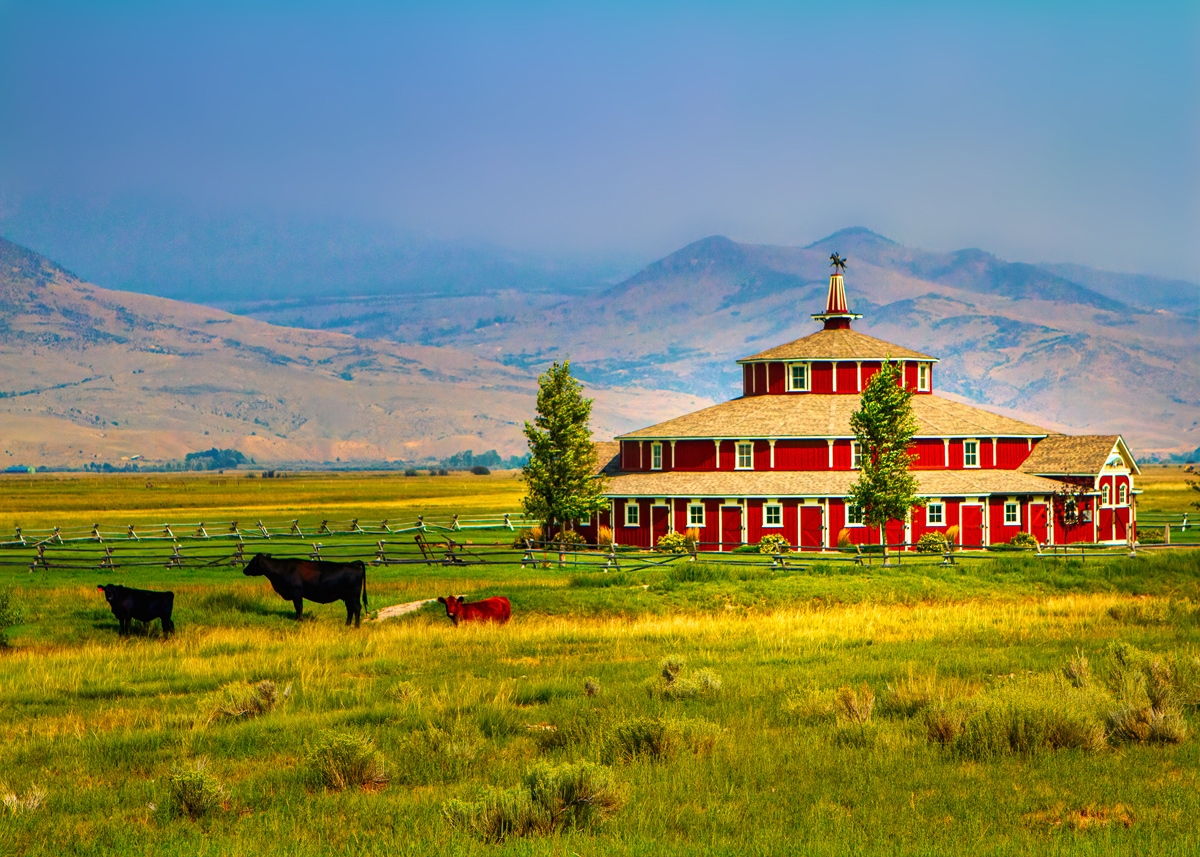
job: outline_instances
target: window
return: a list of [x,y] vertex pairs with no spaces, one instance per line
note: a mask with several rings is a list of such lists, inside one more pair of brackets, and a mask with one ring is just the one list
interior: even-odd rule
[[939,526],[944,525],[944,505],[941,503],[931,503],[927,504],[927,524],[930,526]]
[[852,526],[863,526],[863,512],[860,506],[853,504],[849,504],[847,508],[847,525]]
[[1112,490],[1110,484],[1105,484],[1103,487],[1103,505],[1111,505]]
[[750,442],[738,442],[736,446],[736,469],[753,469],[753,444]]
[[703,504],[690,504],[688,507],[688,523],[689,527],[701,527],[705,526],[705,510]]
[[862,465],[862,452],[861,445],[855,440],[852,444],[852,469],[860,469]]
[[782,504],[765,504],[763,508],[764,510],[764,527],[782,527]]
[[975,468],[979,467],[979,444],[978,440],[967,440],[963,442],[963,466],[967,468]]
[[625,506],[625,525],[632,527],[639,526],[639,505],[634,501],[628,501]]
[[651,444],[651,470],[662,470],[663,445],[660,441]]
[[917,389],[920,391],[929,391],[929,365],[925,363],[918,363],[918,370]]
[[1011,526],[1020,525],[1020,508],[1018,502],[1006,502],[1004,505],[1004,522],[1006,526]]
[[788,391],[808,391],[810,386],[809,383],[809,365],[806,363],[793,363],[789,365],[788,378]]
[[1128,486],[1124,483],[1119,486],[1118,492],[1119,504],[1125,506],[1128,502]]

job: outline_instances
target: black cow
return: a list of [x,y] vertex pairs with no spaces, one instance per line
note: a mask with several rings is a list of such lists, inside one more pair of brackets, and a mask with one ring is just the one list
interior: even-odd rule
[[162,592],[129,588],[122,585],[107,584],[96,587],[104,593],[114,615],[119,620],[119,635],[126,636],[130,631],[131,621],[135,619],[141,622],[149,622],[156,618],[160,619],[164,636],[168,636],[174,632],[174,625],[171,618],[173,606],[173,591]]
[[361,607],[367,604],[365,577],[366,568],[364,561],[340,562],[290,558],[274,558],[266,554],[256,554],[244,568],[244,575],[267,577],[275,591],[285,600],[291,601],[295,607],[297,621],[303,616],[303,599],[321,603],[329,603],[340,600],[344,602],[347,610],[346,626],[353,620],[357,628],[361,623]]

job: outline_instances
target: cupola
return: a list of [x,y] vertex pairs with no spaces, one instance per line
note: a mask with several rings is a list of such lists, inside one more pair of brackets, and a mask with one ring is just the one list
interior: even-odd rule
[[833,271],[830,278],[826,309],[823,313],[813,315],[814,320],[824,321],[824,330],[839,329],[850,329],[852,320],[861,318],[864,316],[849,311],[846,298],[842,273],[845,269],[846,265],[845,259],[837,253],[833,253],[830,258]]

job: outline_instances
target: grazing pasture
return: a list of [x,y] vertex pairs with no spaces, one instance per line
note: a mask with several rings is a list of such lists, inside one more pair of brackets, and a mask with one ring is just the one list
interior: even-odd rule
[[[1011,556],[948,567],[910,563],[891,568],[816,563],[808,568],[729,567],[705,561],[610,573],[512,565],[414,565],[368,568],[371,606],[360,629],[345,628],[342,604],[310,605],[299,623],[292,606],[237,568],[43,571],[3,569],[0,588],[20,615],[0,660],[0,854],[326,854],[1195,854],[1200,845],[1200,551],[1175,551],[1146,557],[1064,562]],[[127,586],[174,591],[175,636],[135,622],[127,639],[96,587],[110,578]],[[450,624],[436,598],[447,592],[511,600],[511,622]],[[398,618],[368,620],[383,608],[428,601]],[[283,514],[311,518],[318,512],[299,504]]]

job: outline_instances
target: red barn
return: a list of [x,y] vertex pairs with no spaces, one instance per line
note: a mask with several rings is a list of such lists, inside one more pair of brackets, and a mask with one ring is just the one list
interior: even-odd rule
[[1121,436],[1068,436],[934,395],[935,358],[852,330],[851,321],[863,317],[848,310],[841,273],[831,275],[826,311],[812,316],[824,326],[811,335],[741,359],[743,390],[738,398],[597,444],[613,507],[580,528],[593,538],[599,525],[612,527],[615,543],[652,548],[663,534],[698,529],[705,549],[728,550],[775,532],[800,548],[836,548],[843,532],[853,544],[878,543],[879,534],[863,524],[861,511],[845,500],[856,478],[859,452],[849,425],[865,385],[886,359],[901,365],[919,427],[910,452],[924,505],[913,507],[906,521],[893,521],[886,529],[887,544],[913,544],[925,533],[958,527],[958,543],[971,547],[1006,542],[1018,533],[1031,533],[1041,544],[1124,543],[1135,535],[1134,477],[1140,472]]

